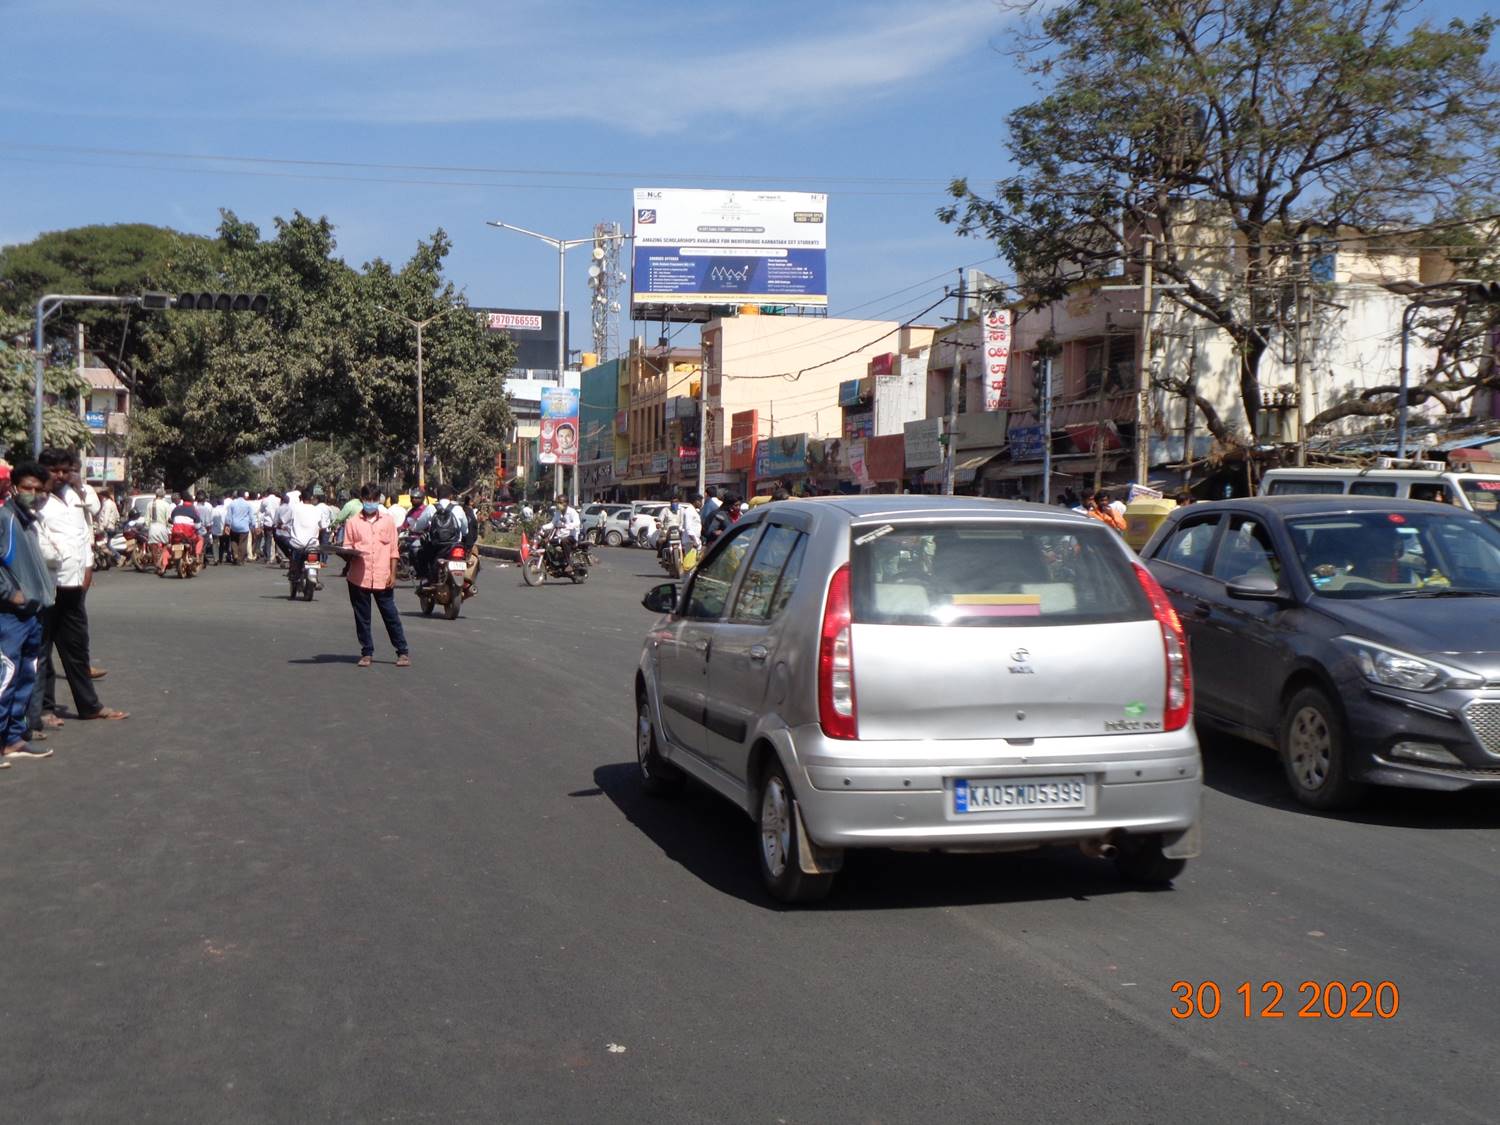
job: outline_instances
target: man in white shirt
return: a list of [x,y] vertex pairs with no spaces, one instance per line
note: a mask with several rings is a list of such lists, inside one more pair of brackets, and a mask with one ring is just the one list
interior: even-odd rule
[[259,501],[259,527],[261,534],[262,549],[267,565],[275,565],[277,552],[275,538],[278,528],[277,518],[279,509],[282,503],[281,499],[275,492],[267,492]]
[[31,711],[33,728],[62,726],[62,720],[56,716],[55,673],[50,655],[54,646],[61,658],[79,719],[124,719],[125,713],[102,707],[92,681],[105,673],[91,667],[89,629],[85,600],[92,579],[93,533],[84,495],[75,485],[80,465],[76,454],[63,450],[44,450],[40,460],[51,472],[46,500],[35,507],[42,557],[56,578],[56,603],[43,614],[43,649],[39,661],[40,690],[34,694]]
[[551,525],[555,539],[561,546],[563,567],[570,565],[573,549],[581,530],[581,518],[576,509],[571,506],[565,496],[560,494],[556,497],[553,517]]
[[287,490],[287,501],[283,506],[284,517],[282,524],[286,544],[289,549],[289,574],[300,572],[308,549],[320,545],[322,535],[330,526],[327,506],[310,501],[304,501],[299,490]]

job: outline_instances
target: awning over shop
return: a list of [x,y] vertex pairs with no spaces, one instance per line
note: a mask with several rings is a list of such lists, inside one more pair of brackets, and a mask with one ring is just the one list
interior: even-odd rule
[[980,469],[1003,451],[1002,447],[983,447],[969,450],[959,450],[954,466],[954,480],[956,484],[972,483]]

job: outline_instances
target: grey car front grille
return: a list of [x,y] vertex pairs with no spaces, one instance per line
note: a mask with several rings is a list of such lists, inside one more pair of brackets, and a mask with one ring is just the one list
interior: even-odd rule
[[1489,754],[1500,756],[1500,701],[1476,700],[1467,705],[1462,712],[1472,734],[1481,747]]

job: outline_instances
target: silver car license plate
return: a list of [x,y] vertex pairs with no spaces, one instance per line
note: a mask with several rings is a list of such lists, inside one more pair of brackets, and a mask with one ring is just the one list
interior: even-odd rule
[[1038,809],[1082,809],[1087,807],[1088,790],[1085,777],[1079,775],[1016,779],[955,780],[953,784],[954,813],[959,814],[987,813]]

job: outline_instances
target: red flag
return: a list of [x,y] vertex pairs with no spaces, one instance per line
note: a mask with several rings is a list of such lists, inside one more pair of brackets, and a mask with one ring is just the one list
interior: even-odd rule
[[524,564],[528,560],[530,553],[530,547],[528,539],[524,530],[521,535],[520,548],[520,561]]

